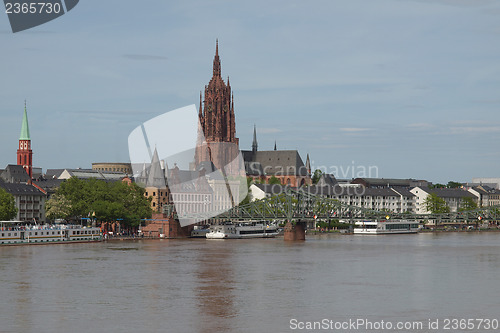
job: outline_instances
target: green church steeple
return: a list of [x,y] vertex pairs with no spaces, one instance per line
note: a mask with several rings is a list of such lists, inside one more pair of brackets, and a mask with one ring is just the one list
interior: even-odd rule
[[26,105],[26,101],[25,100],[25,105],[23,118],[20,136],[19,140],[30,140],[30,135],[28,121]]

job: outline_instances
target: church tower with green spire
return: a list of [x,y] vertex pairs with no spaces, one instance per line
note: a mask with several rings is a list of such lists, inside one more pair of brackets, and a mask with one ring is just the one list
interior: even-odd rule
[[26,103],[25,101],[25,105],[23,118],[17,153],[17,164],[23,166],[27,173],[30,179],[32,179],[32,157],[33,153],[31,149],[31,142],[27,114]]

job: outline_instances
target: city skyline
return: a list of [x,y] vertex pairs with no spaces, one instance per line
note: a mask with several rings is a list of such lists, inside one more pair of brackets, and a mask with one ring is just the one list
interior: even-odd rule
[[500,5],[488,0],[435,1],[388,0],[375,3],[334,1],[309,3],[293,2],[235,4],[230,2],[185,4],[154,1],[148,4],[156,8],[137,8],[132,1],[112,1],[100,4],[98,13],[94,1],[83,2],[61,18],[24,32],[12,34],[6,15],[0,16],[0,30],[5,49],[0,58],[6,66],[1,85],[0,126],[3,142],[0,152],[0,167],[16,163],[16,150],[26,98],[33,150],[33,166],[48,168],[90,168],[92,162],[128,162],[127,137],[133,128],[162,113],[191,104],[198,104],[200,92],[211,76],[215,41],[218,37],[223,79],[229,78],[233,89],[237,136],[242,150],[250,149],[255,123],[260,150],[272,150],[276,139],[278,149],[298,149],[302,157],[310,155],[313,169],[321,166],[343,168],[377,166],[379,177],[427,179],[434,182],[469,181],[474,177],[496,177],[500,168],[500,153],[496,147],[500,132],[498,62],[496,55],[500,50],[496,38],[500,32]]

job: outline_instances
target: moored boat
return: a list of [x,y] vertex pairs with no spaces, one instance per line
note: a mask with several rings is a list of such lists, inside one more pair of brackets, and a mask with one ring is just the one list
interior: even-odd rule
[[355,223],[354,230],[354,234],[364,234],[368,235],[387,234],[417,233],[420,228],[419,222],[402,220],[400,221],[359,221]]
[[206,239],[229,239],[252,238],[270,238],[275,237],[279,233],[276,225],[267,223],[266,221],[247,221],[249,222],[227,223],[214,225],[210,227],[210,231],[206,235]]
[[34,224],[28,224],[24,222],[16,221],[0,221],[0,245],[10,245],[60,243],[89,242],[95,242],[102,241],[102,234],[100,228],[94,227],[86,227],[78,225],[57,224],[53,225],[48,224],[42,225]]

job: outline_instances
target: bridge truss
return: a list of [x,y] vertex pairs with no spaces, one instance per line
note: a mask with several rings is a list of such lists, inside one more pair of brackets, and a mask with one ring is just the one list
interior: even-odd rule
[[[406,212],[398,213],[387,210],[376,210],[345,204],[334,198],[309,193],[302,189],[288,189],[283,193],[251,202],[247,204],[237,206],[216,216],[215,219],[236,220],[261,220],[259,219],[282,221],[289,221],[293,223],[310,221],[315,219],[320,220],[337,219],[352,223],[356,220],[367,219],[396,219],[415,220],[421,222],[431,221],[437,224],[452,223],[500,222],[500,206],[490,206],[462,212],[438,214],[418,214]],[[197,218],[196,214],[184,215],[183,218]]]

